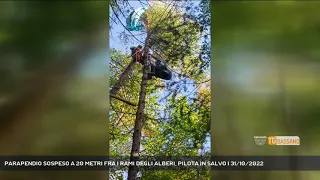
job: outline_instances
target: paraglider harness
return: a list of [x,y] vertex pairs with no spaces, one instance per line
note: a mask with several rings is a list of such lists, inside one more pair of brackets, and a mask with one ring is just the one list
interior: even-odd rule
[[[143,65],[147,64],[146,65],[148,72],[148,79],[151,80],[153,76],[166,80],[171,80],[172,76],[172,74],[164,60],[161,59],[151,55],[151,53],[147,53],[149,54],[146,56],[142,53],[142,46],[140,45],[136,47],[131,47],[131,54],[133,61],[134,61]],[[156,60],[155,63],[153,62],[152,61],[152,57]]]
[[[153,76],[163,79],[168,80],[170,80],[172,76],[171,72],[168,68],[166,64],[163,60],[159,58],[155,58],[157,62],[153,63],[152,64],[151,58],[152,58],[150,53],[146,55],[142,53],[142,46],[140,45],[137,47],[131,47],[131,54],[133,61],[134,61],[141,64],[146,66],[148,70],[148,79],[152,79]],[[141,7],[130,13],[126,20],[127,25],[127,29],[130,31],[139,31],[143,29],[144,27],[141,20],[141,16],[146,12],[147,8]]]
[[153,76],[166,80],[171,80],[172,76],[172,74],[170,70],[169,70],[167,65],[162,59],[155,57],[156,61],[155,63],[151,62],[151,56],[152,56],[149,52],[148,57],[148,67],[150,67],[150,71],[148,73],[148,79],[151,80]]

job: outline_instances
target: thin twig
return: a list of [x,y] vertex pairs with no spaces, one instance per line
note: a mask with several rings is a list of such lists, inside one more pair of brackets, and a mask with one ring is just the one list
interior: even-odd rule
[[119,97],[112,94],[110,94],[110,97],[117,99],[129,105],[133,106],[137,106],[137,105],[131,102]]

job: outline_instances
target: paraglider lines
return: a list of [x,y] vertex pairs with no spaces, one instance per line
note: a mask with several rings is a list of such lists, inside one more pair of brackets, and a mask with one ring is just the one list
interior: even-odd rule
[[[143,44],[145,43],[143,42],[136,37],[123,23],[120,19],[117,13],[115,12],[114,7],[115,6],[111,5],[112,8],[111,8],[116,17],[124,28],[131,34],[133,38],[137,40],[139,42]],[[148,45],[146,46],[150,49],[156,54],[160,56],[162,55],[160,54],[155,50],[152,48],[150,48],[152,47]],[[171,70],[175,73],[179,75],[184,75],[174,70],[168,66],[169,69]],[[116,5],[118,6],[119,10],[121,13],[124,18],[125,16],[123,12],[122,12],[120,7],[117,3],[116,1]],[[163,52],[159,50],[161,53],[166,54],[164,53]],[[156,43],[159,45],[161,44]],[[198,52],[195,53],[199,54]],[[159,23],[156,24],[159,25]],[[194,51],[193,49],[192,51]],[[172,8],[171,9],[172,11]]]

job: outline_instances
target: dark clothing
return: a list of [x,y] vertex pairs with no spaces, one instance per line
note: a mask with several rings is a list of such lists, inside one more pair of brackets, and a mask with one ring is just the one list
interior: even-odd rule
[[164,62],[159,59],[157,59],[156,62],[156,66],[163,67],[165,67],[165,64],[163,63]]
[[172,76],[172,74],[170,70],[169,70],[164,62],[159,59],[158,58],[155,64],[151,64],[151,69],[152,75],[165,80],[171,80]]
[[131,54],[133,61],[136,61],[136,48],[132,48],[131,50]]

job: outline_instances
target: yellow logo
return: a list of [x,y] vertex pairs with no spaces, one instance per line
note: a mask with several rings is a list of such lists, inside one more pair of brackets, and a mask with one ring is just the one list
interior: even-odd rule
[[272,146],[277,145],[300,145],[300,138],[297,136],[269,136],[268,139],[268,144]]

